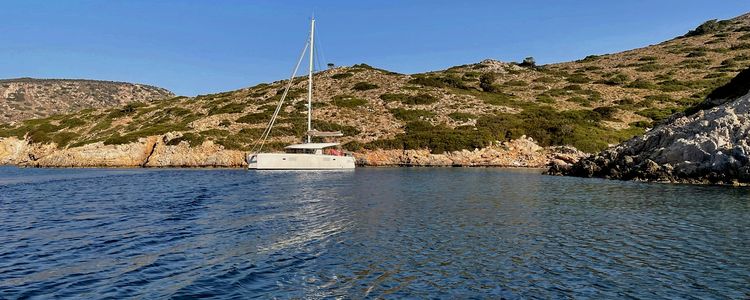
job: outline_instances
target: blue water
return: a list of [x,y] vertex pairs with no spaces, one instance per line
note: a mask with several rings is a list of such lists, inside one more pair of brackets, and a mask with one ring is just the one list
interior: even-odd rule
[[509,298],[625,298],[750,299],[750,189],[652,184],[543,176],[536,171],[492,169],[436,168],[363,168],[350,172],[255,172],[243,170],[142,170],[23,169],[0,167],[0,299],[30,298],[184,298],[211,297],[219,299],[270,298]]

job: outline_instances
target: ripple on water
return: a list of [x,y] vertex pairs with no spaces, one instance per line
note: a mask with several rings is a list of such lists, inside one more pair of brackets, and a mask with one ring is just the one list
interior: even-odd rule
[[736,298],[750,298],[750,205],[747,189],[664,185],[541,176],[532,171],[488,169],[359,169],[353,172],[250,172],[243,170],[73,170],[0,168],[0,229],[0,298],[51,297],[96,298],[146,297],[151,298],[324,298],[328,297],[441,298]]

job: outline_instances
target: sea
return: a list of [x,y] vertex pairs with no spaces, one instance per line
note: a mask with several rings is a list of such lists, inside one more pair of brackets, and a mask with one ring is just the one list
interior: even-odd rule
[[363,299],[750,299],[750,188],[661,184],[546,176],[539,170],[487,168],[360,168],[348,171],[254,171],[238,169],[44,169],[0,167],[0,299]]

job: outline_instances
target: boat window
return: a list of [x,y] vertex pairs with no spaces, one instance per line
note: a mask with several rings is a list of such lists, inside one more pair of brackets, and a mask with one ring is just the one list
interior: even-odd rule
[[311,154],[315,153],[315,149],[285,149],[285,152],[288,153],[309,154]]

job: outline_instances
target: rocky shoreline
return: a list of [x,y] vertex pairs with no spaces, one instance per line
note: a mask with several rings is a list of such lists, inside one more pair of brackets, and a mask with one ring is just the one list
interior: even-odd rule
[[[101,142],[65,149],[57,149],[54,144],[41,145],[13,137],[0,139],[0,165],[13,165],[25,167],[154,167],[175,167],[198,168],[203,167],[236,168],[247,167],[246,152],[226,149],[208,140],[198,147],[191,147],[186,141],[172,146],[168,142],[175,137],[170,134],[159,136],[151,136],[130,144],[118,145],[105,145]],[[572,164],[587,154],[570,147],[540,147],[530,138],[523,137],[516,140],[505,142],[498,142],[486,148],[433,154],[428,150],[366,150],[355,153],[358,166],[407,166],[440,167],[499,167],[544,168],[552,162],[560,164]]]
[[640,136],[597,154],[583,159],[572,165],[552,164],[547,174],[586,177],[597,177],[613,179],[660,182],[746,186],[750,184],[750,93],[733,100],[706,100],[715,104],[724,103],[715,107],[698,112],[690,116],[679,117]]

